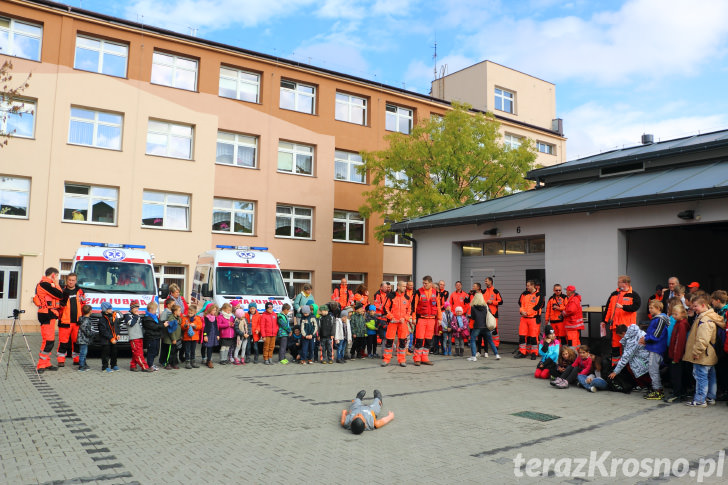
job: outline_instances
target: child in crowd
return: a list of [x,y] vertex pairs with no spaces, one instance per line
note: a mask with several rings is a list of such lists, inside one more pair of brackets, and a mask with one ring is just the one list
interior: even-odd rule
[[301,307],[301,314],[302,314],[300,322],[302,337],[303,335],[302,349],[301,364],[313,364],[314,341],[318,329],[318,323],[315,317],[311,313],[311,308],[308,304]]
[[293,325],[293,332],[288,342],[288,350],[291,355],[294,362],[300,362],[302,346],[302,339],[301,329],[300,325]]
[[284,303],[280,312],[277,317],[279,345],[279,363],[286,365],[290,362],[286,359],[286,353],[288,346],[288,337],[292,334],[289,319],[293,315],[289,315],[291,311],[291,305],[287,303]]
[[[322,305],[319,310],[321,316],[319,320],[319,334],[321,349],[321,364],[333,364],[333,348],[335,329],[335,322],[334,317],[329,311],[328,305]],[[361,332],[363,339],[361,340],[365,340],[365,332],[364,315],[362,310],[361,315],[361,324],[362,328]],[[360,305],[362,303],[356,302]]]
[[142,318],[142,324],[144,331],[144,338],[146,342],[147,350],[147,364],[149,372],[157,371],[158,367],[154,364],[155,358],[159,355],[162,332],[164,327],[160,322],[157,314],[158,306],[157,302],[151,301],[146,307],[146,313]]
[[557,363],[556,368],[551,371],[551,377],[556,378],[560,377],[568,368],[570,368],[577,358],[577,354],[575,350],[571,347],[565,345],[561,347],[559,358]]
[[559,356],[560,342],[556,337],[554,328],[550,325],[546,325],[543,338],[539,347],[539,354],[541,358],[534,375],[535,378],[545,379],[549,379],[552,371],[556,368]]
[[221,306],[220,313],[217,317],[217,322],[220,341],[220,365],[226,365],[234,362],[234,360],[229,353],[235,337],[235,318],[232,312],[232,305],[226,302]]
[[260,351],[259,343],[260,339],[260,314],[257,310],[257,306],[255,302],[251,302],[248,307],[248,312],[246,316],[247,327],[249,335],[249,347],[246,354],[246,358],[250,363],[250,353],[254,354],[253,364],[257,364]]
[[451,310],[450,303],[448,302],[444,302],[442,311],[441,328],[442,336],[441,334],[442,346],[442,355],[447,356],[452,356],[452,321],[454,316]]
[[458,306],[455,309],[455,315],[451,327],[455,346],[456,356],[464,357],[464,339],[469,338],[469,321],[465,315],[464,317],[462,307]]
[[717,334],[716,325],[725,328],[725,321],[708,305],[708,295],[699,295],[691,300],[691,306],[695,315],[695,319],[689,334],[683,360],[693,363],[693,375],[696,382],[694,399],[685,405],[696,407],[704,407],[716,404],[717,387],[715,365],[718,361],[717,353],[713,346],[716,342]]
[[203,336],[203,345],[206,349],[206,364],[208,368],[213,368],[214,366],[212,362],[212,350],[219,342],[219,333],[217,323],[217,318],[218,308],[213,302],[204,307],[204,316],[203,321],[204,325]]
[[195,356],[196,347],[203,329],[203,324],[202,319],[197,313],[197,305],[193,303],[188,305],[188,314],[182,318],[182,340],[184,348],[185,364],[185,369],[199,368],[199,364],[196,363]]
[[119,370],[117,363],[117,337],[119,329],[118,324],[119,323],[115,316],[112,306],[109,302],[105,301],[101,303],[101,317],[99,320],[98,328],[101,341],[101,348],[102,370],[108,373]]
[[178,341],[181,341],[181,336],[182,332],[181,325],[181,306],[176,303],[172,303],[168,306],[169,312],[167,319],[164,323],[166,330],[162,332],[162,356],[165,360],[165,370],[175,369],[179,369],[177,345]]
[[587,345],[581,345],[578,352],[578,356],[574,363],[563,372],[561,376],[551,383],[551,384],[560,389],[568,388],[569,384],[574,385],[577,381],[577,375],[583,375],[587,376],[591,373],[592,365],[592,361],[589,353],[589,349]]
[[89,369],[89,367],[86,363],[86,358],[88,350],[88,346],[92,341],[94,332],[93,332],[91,320],[92,309],[91,305],[86,304],[81,308],[82,315],[79,321],[79,328],[77,342],[79,346],[79,371],[85,371]]
[[144,373],[149,368],[143,354],[143,327],[139,313],[139,303],[135,301],[130,304],[130,312],[123,316],[123,320],[127,327],[131,349],[132,357],[130,363],[130,370],[135,373],[141,369]]
[[682,304],[672,306],[671,316],[675,321],[669,342],[668,353],[668,363],[670,379],[672,386],[672,395],[665,397],[665,402],[672,403],[687,397],[686,387],[690,379],[691,363],[682,360],[685,353],[685,348],[690,327],[687,318],[687,312]]
[[368,309],[365,323],[366,327],[366,352],[369,358],[377,358],[376,350],[377,344],[377,324],[376,305],[371,304],[367,307]]
[[264,341],[263,354],[264,364],[268,365],[272,365],[272,357],[275,345],[275,341],[278,330],[277,316],[274,311],[273,303],[269,301],[265,305],[265,311],[260,318],[261,336]]
[[667,350],[667,330],[669,326],[669,318],[662,312],[663,306],[662,302],[657,300],[652,300],[648,306],[649,313],[652,318],[649,326],[644,337],[638,342],[644,346],[649,353],[648,370],[651,380],[652,391],[645,395],[645,399],[652,400],[660,400],[664,399],[664,394],[661,381],[660,368],[663,360],[663,356]]
[[246,311],[242,308],[237,308],[234,312],[235,317],[234,328],[236,339],[235,351],[233,355],[235,365],[240,365],[245,364],[245,355],[247,348],[247,344],[249,336],[246,318],[245,320]]
[[345,358],[347,343],[351,341],[351,329],[348,317],[348,310],[342,310],[340,313],[340,318],[336,319],[335,342],[337,351],[336,352],[336,363],[344,363],[346,362]]
[[611,360],[611,356],[604,357],[592,354],[591,358],[594,365],[594,372],[588,375],[579,374],[577,377],[578,385],[591,392],[597,392],[597,390],[606,390],[608,386],[606,381],[604,378],[608,373]]
[[351,356],[352,359],[360,357],[361,359],[364,351],[365,344],[361,344],[365,342],[366,334],[366,316],[364,312],[364,308],[362,304],[358,302],[354,302],[354,312],[350,314],[350,323],[352,335]]

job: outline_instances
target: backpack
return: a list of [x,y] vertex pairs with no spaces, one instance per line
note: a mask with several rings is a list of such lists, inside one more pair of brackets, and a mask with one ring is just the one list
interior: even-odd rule
[[719,358],[726,353],[725,347],[726,345],[726,329],[716,324],[716,335],[715,342],[712,344],[716,354]]

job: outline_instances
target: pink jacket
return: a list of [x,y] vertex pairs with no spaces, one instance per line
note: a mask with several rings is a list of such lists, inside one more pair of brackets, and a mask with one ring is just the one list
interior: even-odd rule
[[277,314],[274,312],[270,313],[266,312],[262,312],[260,318],[260,329],[262,338],[269,337],[274,337],[277,335],[278,331]]
[[581,375],[585,375],[585,376],[590,374],[592,370],[592,362],[591,358],[582,359],[579,355],[576,360],[572,365],[573,368],[581,369],[579,373]]
[[217,315],[217,320],[218,328],[220,333],[219,337],[226,339],[235,338],[234,323],[235,319],[233,315],[229,318],[225,318],[222,314]]

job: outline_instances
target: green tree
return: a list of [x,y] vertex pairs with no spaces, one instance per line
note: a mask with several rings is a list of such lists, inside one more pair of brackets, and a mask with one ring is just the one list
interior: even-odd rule
[[[25,80],[17,85],[13,85],[13,75],[12,73],[13,65],[11,61],[4,61],[0,66],[0,126],[4,125],[8,117],[12,115],[22,116],[21,107],[22,109],[22,102],[19,97],[25,89],[29,87],[28,81],[32,75],[30,73]],[[0,129],[0,148],[6,147],[13,132],[5,132]]]
[[386,222],[377,228],[376,235],[381,240],[389,231],[391,222],[405,220],[513,193],[530,187],[531,183],[524,178],[526,172],[532,169],[536,156],[530,140],[523,139],[519,147],[514,148],[504,145],[499,129],[500,125],[492,114],[472,113],[469,105],[453,103],[453,109],[443,117],[433,116],[414,127],[410,135],[391,133],[384,137],[390,147],[380,151],[362,153],[364,164],[361,171],[369,171],[373,189],[364,193],[367,202],[359,209],[364,218],[378,213]]

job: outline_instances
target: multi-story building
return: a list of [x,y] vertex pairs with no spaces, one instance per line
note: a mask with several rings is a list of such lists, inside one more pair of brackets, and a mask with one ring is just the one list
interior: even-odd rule
[[[298,285],[311,281],[316,298],[327,299],[333,282],[345,276],[354,285],[365,281],[375,288],[382,279],[409,278],[413,253],[407,241],[394,237],[381,244],[373,236],[380,219],[363,220],[358,214],[369,179],[356,170],[361,164],[360,152],[386,148],[385,134],[392,131],[408,132],[421,119],[448,111],[449,102],[355,77],[46,1],[7,0],[0,3],[0,61],[13,61],[15,81],[33,73],[19,103],[24,115],[10,114],[0,129],[13,134],[8,146],[0,150],[0,312],[19,306],[35,313],[31,300],[35,285],[46,267],[57,266],[66,271],[80,241],[145,244],[154,257],[159,282],[178,282],[187,295],[197,254],[216,245],[267,246],[279,259],[286,281]],[[504,129],[534,129],[529,123],[501,118]],[[542,129],[538,135],[560,144],[563,137],[549,129]]]

